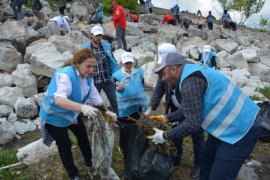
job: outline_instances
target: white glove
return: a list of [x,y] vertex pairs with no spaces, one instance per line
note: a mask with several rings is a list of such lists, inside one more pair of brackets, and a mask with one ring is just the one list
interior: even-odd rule
[[99,111],[99,110],[91,106],[86,105],[82,105],[81,108],[81,112],[86,116],[96,117]]
[[152,107],[149,107],[146,111],[145,113],[144,111],[145,116],[149,116],[150,115],[152,111]]
[[148,139],[152,139],[152,142],[155,144],[163,144],[165,141],[163,137],[163,133],[165,132],[156,128],[153,128],[153,129],[156,133],[155,134],[151,136],[147,136]]
[[105,113],[112,118],[113,121],[117,121],[118,116],[117,115],[117,114],[111,111],[108,111],[108,109]]
[[126,84],[126,78],[123,78],[117,85],[117,89],[118,91],[122,91],[124,88]]

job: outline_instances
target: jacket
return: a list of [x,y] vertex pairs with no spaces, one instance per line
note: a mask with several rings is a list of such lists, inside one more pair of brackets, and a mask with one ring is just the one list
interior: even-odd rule
[[[55,105],[55,101],[54,94],[55,93],[57,89],[56,82],[55,78],[57,73],[64,73],[68,75],[71,81],[72,85],[72,90],[71,94],[68,98],[68,99],[81,104],[85,103],[88,98],[89,98],[90,92],[89,90],[88,94],[82,100],[78,74],[77,73],[76,69],[72,66],[68,66],[63,68],[59,69],[54,72],[51,80],[47,90],[44,95],[42,102],[42,104],[39,115],[44,122],[47,123],[60,127],[66,127],[72,124],[77,121],[77,117],[79,113],[68,110],[66,110]],[[93,80],[90,76],[87,80],[89,85],[90,85],[92,81]]]
[[[214,67],[217,68],[217,56],[215,52],[213,51],[211,51],[208,58],[206,64],[207,62],[208,67],[212,67],[210,68]],[[200,53],[199,56],[198,60],[203,64],[204,64],[203,55],[203,53]]]
[[230,80],[226,77],[217,71],[216,71],[211,68],[207,68],[202,66],[186,64],[181,75],[180,80],[179,87],[180,93],[182,83],[189,75],[197,71],[200,71],[206,79],[208,86],[203,98],[202,122],[201,127],[213,136],[225,142],[230,144],[234,144],[238,141],[243,138],[252,126],[254,122],[259,111],[259,107],[236,86],[232,84]]
[[126,29],[126,15],[125,11],[122,6],[118,5],[119,6],[115,7],[113,14],[113,18],[112,19],[114,23],[115,28],[117,26],[123,27],[121,28]]
[[174,19],[172,15],[171,14],[168,14],[164,15],[164,17],[162,23],[162,24],[166,23],[164,24],[168,24],[170,20],[171,21],[173,19]]
[[148,104],[146,95],[145,94],[143,84],[144,79],[143,76],[143,70],[140,68],[136,69],[134,69],[133,76],[134,77],[128,76],[124,77],[121,69],[116,72],[112,75],[112,79],[116,82],[120,82],[123,78],[126,78],[126,85],[122,91],[120,92],[116,92],[117,100],[118,103],[119,117],[125,117],[132,114],[136,112],[142,107],[142,111],[146,111],[148,107],[147,104]]

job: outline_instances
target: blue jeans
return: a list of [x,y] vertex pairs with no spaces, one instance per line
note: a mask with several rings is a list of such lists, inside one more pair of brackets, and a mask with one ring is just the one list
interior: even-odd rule
[[232,145],[224,142],[210,135],[209,135],[202,152],[202,162],[200,174],[200,180],[234,180],[237,176],[240,169],[245,160],[253,150],[255,146],[260,133],[260,127],[258,126],[256,127],[252,127],[246,135],[240,140],[236,143]]
[[113,82],[108,82],[106,83],[95,84],[95,86],[97,89],[99,93],[100,93],[102,89],[105,93],[110,103],[112,109],[114,113],[117,113],[115,114],[119,115],[116,94],[115,86]]

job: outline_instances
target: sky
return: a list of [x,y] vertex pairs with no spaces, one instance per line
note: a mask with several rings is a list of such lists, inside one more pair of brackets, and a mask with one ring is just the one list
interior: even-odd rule
[[[180,11],[187,10],[190,12],[194,12],[195,13],[200,9],[203,15],[203,16],[207,16],[209,10],[211,10],[213,15],[217,17],[217,18],[221,18],[222,10],[218,3],[214,0],[152,0],[153,5],[157,7],[166,8],[164,9],[169,9],[174,6],[178,2],[179,8],[180,6]],[[266,0],[264,6],[260,12],[251,16],[246,22],[245,24],[250,27],[258,26],[259,21],[261,14],[265,19],[269,18],[269,22],[270,20],[270,0]],[[240,20],[240,15],[236,12],[230,12],[231,17],[234,21],[239,22]]]

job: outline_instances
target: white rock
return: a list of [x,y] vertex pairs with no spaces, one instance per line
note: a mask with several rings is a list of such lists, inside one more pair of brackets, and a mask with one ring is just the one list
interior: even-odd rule
[[248,68],[248,64],[244,59],[241,53],[237,52],[232,55],[231,56],[227,56],[226,61],[231,67],[236,68]]
[[13,123],[14,127],[15,128],[17,133],[20,134],[26,134],[24,133],[36,130],[36,126],[35,123],[28,119],[22,119],[21,121],[23,122],[17,121]]
[[193,37],[195,38],[185,38],[180,41],[177,42],[176,46],[180,53],[185,56],[186,55],[187,55],[189,49],[193,48],[194,47],[198,47],[198,48],[203,46],[204,44],[205,46],[205,42],[202,39],[198,37]]
[[33,96],[37,105],[40,107],[41,107],[42,103],[42,101],[44,93],[39,93],[41,94],[37,94]]
[[236,51],[238,47],[238,43],[231,39],[217,39],[215,40],[216,46],[215,46],[218,51],[225,50],[229,53],[231,54],[235,52]]
[[14,108],[15,106],[15,111],[18,117],[25,118],[31,118],[38,115],[38,108],[35,102],[35,99],[32,97],[26,99],[23,97],[19,97],[16,102]]
[[35,119],[34,122],[34,123],[38,129],[41,129],[41,118],[39,117]]
[[19,160],[25,164],[29,164],[28,165],[32,164],[37,163],[48,158],[49,156],[57,153],[57,147],[54,142],[50,147],[49,147],[45,145],[42,141],[42,139],[40,139],[27,145],[23,147],[18,149],[18,151],[16,155]]
[[258,62],[259,63],[250,63],[248,64],[249,68],[249,73],[250,71],[251,75],[258,76],[260,76],[261,72],[268,70],[270,70],[270,67],[268,67],[263,64]]
[[12,123],[15,123],[13,122],[17,121],[17,115],[14,113],[10,113],[8,117],[8,121]]
[[17,136],[16,134],[16,130],[13,125],[13,124],[9,122],[4,118],[0,118],[0,144],[4,144],[10,141],[15,137]]
[[9,106],[5,105],[1,105],[0,103],[0,115],[5,116],[10,115],[8,114],[13,113],[13,108]]
[[260,61],[261,63],[269,67],[270,67],[270,50],[264,49],[262,49],[262,50],[258,52],[258,57],[259,55]]
[[257,55],[257,51],[260,49],[256,48],[246,48],[248,49],[244,49],[240,51],[237,52],[241,53],[245,61],[250,62],[259,62],[259,57]]
[[9,74],[1,74],[0,72],[0,88],[8,86],[11,86],[13,82],[13,76]]
[[22,91],[20,88],[16,87],[2,87],[4,88],[0,88],[0,103],[5,104],[13,108],[18,98],[18,97],[22,97],[23,96]]
[[242,87],[246,85],[249,79],[248,79],[250,75],[250,74],[247,69],[236,69],[232,71],[231,72],[232,78],[232,82],[238,86],[238,87]]

